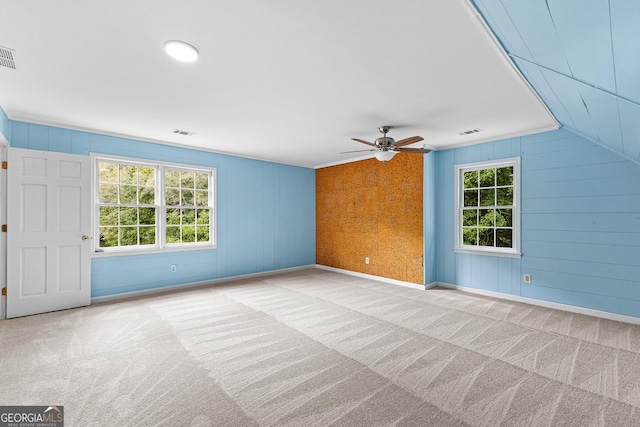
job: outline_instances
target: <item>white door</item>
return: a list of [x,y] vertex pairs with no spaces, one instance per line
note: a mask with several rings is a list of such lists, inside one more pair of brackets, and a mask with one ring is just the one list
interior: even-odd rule
[[89,305],[91,301],[90,288],[90,202],[90,157],[43,151],[8,148],[7,195],[7,318],[40,313]]

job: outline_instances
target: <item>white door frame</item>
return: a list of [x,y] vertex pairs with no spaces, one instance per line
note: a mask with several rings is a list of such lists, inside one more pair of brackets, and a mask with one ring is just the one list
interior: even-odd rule
[[[6,289],[7,285],[7,233],[0,232],[0,289]],[[7,169],[0,169],[0,224],[7,224]],[[0,159],[3,163],[7,161],[7,151],[8,145],[6,140],[5,140],[0,133]],[[0,320],[3,320],[7,318],[7,296],[0,296]]]
[[[6,233],[0,231],[0,288],[6,289],[7,281],[7,238]],[[6,224],[7,206],[7,171],[4,169],[0,169],[0,224]],[[0,160],[3,162],[7,161],[8,143],[0,133]],[[6,319],[6,296],[0,296],[0,320]]]

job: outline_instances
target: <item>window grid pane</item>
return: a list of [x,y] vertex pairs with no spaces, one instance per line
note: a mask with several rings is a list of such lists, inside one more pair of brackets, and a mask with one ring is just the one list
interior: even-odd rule
[[209,230],[210,226],[209,203],[210,198],[209,189],[209,173],[205,173],[169,168],[165,168],[165,208],[167,226],[166,233],[166,243],[169,245],[187,243],[206,243],[211,241]]
[[99,161],[98,166],[98,210],[99,238],[98,247],[102,248],[147,245],[155,245],[157,206],[155,202],[155,180],[156,168],[132,163],[120,163]]
[[460,220],[461,244],[465,246],[484,247],[513,248],[513,222],[512,215],[514,199],[514,170],[513,166],[493,168],[486,168],[463,171],[462,176],[462,189],[463,196],[461,201]]

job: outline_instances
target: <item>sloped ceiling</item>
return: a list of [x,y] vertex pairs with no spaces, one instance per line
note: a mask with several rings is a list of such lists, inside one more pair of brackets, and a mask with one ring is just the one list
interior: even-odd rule
[[634,0],[475,0],[474,3],[511,58],[557,119],[563,126],[636,162],[640,162],[640,1]]

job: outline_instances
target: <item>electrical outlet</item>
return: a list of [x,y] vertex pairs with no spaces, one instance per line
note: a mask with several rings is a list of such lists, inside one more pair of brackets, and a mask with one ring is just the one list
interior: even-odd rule
[[365,257],[365,264],[369,264],[369,257]]
[[172,273],[176,273],[177,269],[177,267],[174,263],[174,265],[171,265],[170,268],[170,272]]
[[523,279],[524,283],[529,283],[527,284],[531,283],[531,275],[529,274],[524,274]]

